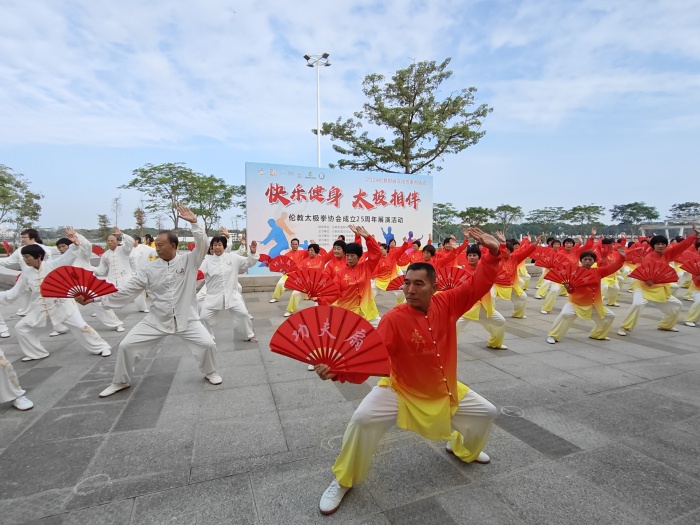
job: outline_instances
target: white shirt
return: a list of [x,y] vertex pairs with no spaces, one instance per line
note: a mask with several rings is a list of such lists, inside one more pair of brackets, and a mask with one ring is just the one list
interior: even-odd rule
[[134,242],[132,237],[126,234],[122,234],[123,244],[115,248],[114,250],[108,249],[101,257],[99,266],[94,271],[95,275],[106,278],[104,279],[119,288],[125,285],[132,276],[130,257],[133,247]]
[[200,268],[204,275],[207,288],[207,293],[203,303],[203,307],[213,309],[228,309],[241,299],[241,295],[238,289],[238,278],[239,272],[257,264],[260,257],[256,254],[248,254],[248,257],[231,252],[220,255],[210,255],[206,257]]
[[119,291],[97,300],[107,307],[120,307],[129,304],[135,296],[146,290],[153,303],[148,314],[144,317],[143,322],[163,332],[174,333],[186,330],[188,322],[199,319],[195,294],[197,272],[208,250],[207,236],[201,226],[197,223],[190,225],[195,241],[195,248],[193,252],[179,253],[170,261],[158,259],[150,263],[136,273]]
[[157,258],[157,251],[151,247],[143,244],[139,244],[134,246],[131,252],[130,256],[132,272],[134,273],[147,265],[150,261],[151,257]]
[[[54,323],[59,323],[65,320],[78,310],[77,305],[73,299],[45,298],[41,296],[40,287],[47,274],[59,266],[72,265],[81,246],[71,245],[66,253],[49,261],[43,260],[38,270],[28,265],[23,271],[12,289],[0,293],[0,304],[9,304],[21,295],[29,293],[30,299],[29,312],[24,319],[31,326],[44,326],[49,319]],[[77,235],[82,243],[84,237]]]
[[[15,270],[23,271],[28,268],[21,254],[21,247],[16,249],[11,255],[3,259],[0,259],[0,266],[3,266]],[[33,243],[42,248],[46,255],[44,261],[45,262],[56,256],[61,255],[55,247],[48,247],[38,243]]]

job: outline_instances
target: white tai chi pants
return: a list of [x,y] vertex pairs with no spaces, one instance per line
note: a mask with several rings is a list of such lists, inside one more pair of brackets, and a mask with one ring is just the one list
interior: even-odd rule
[[[15,327],[20,348],[25,355],[32,359],[40,359],[48,356],[49,352],[45,349],[41,343],[41,337],[48,329],[46,315],[42,320],[35,324],[30,325],[26,317],[19,321]],[[100,354],[104,351],[110,349],[110,345],[104,340],[100,336],[96,331],[85,322],[78,310],[62,322],[62,323],[74,337],[79,345],[93,354]]]
[[[504,317],[498,311],[494,310],[491,317],[487,317],[487,311],[483,306],[479,308],[479,317],[476,321],[488,331],[491,337],[488,342],[488,346],[492,348],[498,348],[503,344],[505,332],[505,326],[506,322]],[[456,324],[458,343],[464,329],[469,322],[474,320],[463,317],[460,317]]]
[[681,311],[682,305],[681,301],[674,296],[671,296],[664,302],[649,301],[643,297],[642,291],[638,289],[634,291],[632,305],[625,318],[621,326],[625,330],[630,331],[634,328],[642,311],[646,305],[652,306],[660,310],[664,314],[658,325],[658,329],[668,330],[672,329],[679,319]]
[[[398,396],[392,388],[375,386],[356,409],[344,433],[341,453],[338,457],[333,468],[338,484],[349,487],[364,480],[371,467],[372,457],[382,436],[396,424],[398,412]],[[461,435],[461,440],[457,441],[454,432],[450,443],[455,454],[464,461],[470,462],[477,458],[486,443],[493,421],[497,415],[497,409],[489,401],[470,389],[466,396],[460,401],[458,409],[451,417],[452,429]]]
[[1,313],[0,315],[0,333],[9,331],[9,329]]
[[125,337],[119,345],[113,383],[130,383],[136,361],[142,358],[159,342],[166,337],[175,336],[183,339],[191,351],[198,364],[200,371],[206,375],[216,371],[217,366],[216,355],[216,346],[214,340],[202,323],[198,320],[193,320],[188,322],[186,330],[174,333],[163,331],[142,321],[137,324]]
[[234,300],[228,309],[214,309],[202,306],[200,313],[200,319],[202,323],[213,337],[213,326],[217,324],[218,319],[221,315],[225,315],[233,319],[239,319],[244,325],[246,333],[246,338],[249,339],[255,336],[251,319],[242,297],[240,300]]
[[0,402],[5,402],[12,401],[21,396],[26,392],[20,387],[16,373],[11,363],[5,356],[2,350],[0,350]]

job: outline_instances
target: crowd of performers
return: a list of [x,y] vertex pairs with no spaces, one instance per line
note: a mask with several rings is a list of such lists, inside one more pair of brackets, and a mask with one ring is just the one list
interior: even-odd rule
[[[329,299],[292,291],[283,316],[292,316],[304,300],[341,307],[361,316],[378,330],[388,350],[391,373],[377,384],[357,408],[346,429],[340,454],[333,467],[334,479],[322,496],[319,510],[326,515],[337,510],[345,494],[368,474],[373,454],[382,435],[394,425],[436,440],[448,440],[446,451],[465,462],[487,463],[491,460],[483,450],[496,414],[494,405],[457,380],[457,341],[468,321],[479,322],[489,333],[488,348],[504,349],[506,318],[496,308],[498,302],[513,302],[511,318],[524,319],[530,281],[525,262],[533,258],[543,271],[534,297],[542,301],[541,315],[551,314],[559,295],[568,297],[545,339],[549,344],[560,342],[577,317],[594,321],[589,337],[608,341],[621,288],[628,282],[633,301],[617,333],[623,337],[634,329],[643,308],[652,305],[663,312],[658,329],[677,332],[683,304],[674,294],[692,302],[683,323],[693,328],[700,319],[700,245],[697,227],[688,237],[669,240],[660,235],[632,240],[597,237],[594,229],[589,239],[505,239],[499,232],[492,236],[476,228],[465,229],[461,245],[451,236],[435,248],[429,236],[425,245],[411,237],[379,244],[362,226],[349,226],[356,238],[347,244],[343,235],[325,250],[312,241],[304,250],[294,238],[286,256],[291,268],[319,270],[338,285],[339,295]],[[113,381],[99,396],[104,398],[129,387],[136,362],[168,335],[184,339],[206,380],[217,386],[224,381],[218,373],[213,327],[222,315],[240,322],[248,341],[257,341],[238,281],[239,274],[260,261],[255,240],[232,252],[227,230],[209,240],[190,209],[179,207],[179,216],[190,224],[195,243],[191,252],[178,251],[179,238],[171,231],[163,231],[154,239],[137,239],[115,229],[97,266],[91,265],[92,244],[70,227],[55,249],[43,245],[35,229],[22,232],[22,247],[0,264],[22,271],[13,289],[0,293],[0,304],[17,303],[22,318],[15,327],[24,362],[49,357],[40,337],[51,330],[51,337],[69,332],[91,354],[111,356],[111,348],[85,320],[81,312],[88,312],[108,329],[125,330],[115,310],[133,302],[145,316],[129,331],[118,346]],[[95,300],[46,298],[41,295],[41,283],[51,270],[68,265],[90,270],[114,285],[118,291]],[[10,363],[0,350],[0,402],[12,401],[20,411],[32,408]],[[335,374],[325,365],[309,366],[322,379],[362,383],[370,376],[350,373]],[[452,268],[459,269],[463,278],[453,287],[437,293],[436,274]],[[637,267],[673,268],[676,279],[656,280],[655,274],[629,279]],[[392,293],[396,305],[381,317],[374,298],[377,293]],[[280,301],[289,275],[280,278],[270,302]],[[4,320],[0,319],[0,338],[10,335]],[[205,283],[197,294],[198,278]],[[401,277],[400,289],[391,287]]]

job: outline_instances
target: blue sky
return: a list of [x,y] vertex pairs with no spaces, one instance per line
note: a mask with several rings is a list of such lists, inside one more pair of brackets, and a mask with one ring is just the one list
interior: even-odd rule
[[[415,1],[289,2],[266,0],[242,3],[221,0],[122,2],[0,0],[4,28],[0,40],[0,162],[27,176],[33,188],[45,195],[41,226],[95,227],[98,213],[110,213],[111,200],[121,193],[123,204],[120,226],[129,226],[140,198],[135,192],[116,188],[129,180],[132,170],[146,163],[183,162],[196,171],[219,176],[234,184],[243,184],[245,161],[315,166],[316,77],[301,55],[328,51],[333,65],[321,71],[321,118],[326,121],[349,116],[362,105],[361,80],[368,73],[390,74],[415,60],[440,60],[451,56],[453,73],[443,92],[477,86],[476,103],[488,103],[495,111],[483,122],[486,135],[479,144],[445,160],[442,171],[434,175],[435,202],[451,202],[459,209],[471,206],[521,205],[524,209],[596,203],[607,207],[641,200],[657,207],[663,217],[673,203],[700,200],[698,181],[700,129],[700,0],[626,1]],[[338,160],[327,139],[323,139],[322,164]],[[226,212],[221,223],[230,227],[234,213]]]

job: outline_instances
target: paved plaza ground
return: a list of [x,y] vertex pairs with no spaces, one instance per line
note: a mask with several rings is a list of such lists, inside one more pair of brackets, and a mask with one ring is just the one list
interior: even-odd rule
[[[16,308],[2,307],[13,336],[0,342],[36,408],[20,413],[8,403],[0,404],[0,524],[14,524],[340,524],[532,524],[656,524],[697,525],[700,521],[700,329],[680,325],[678,334],[656,331],[659,311],[647,308],[636,330],[626,338],[615,334],[633,295],[623,292],[610,342],[588,340],[589,323],[578,320],[564,341],[550,346],[544,341],[555,315],[540,315],[540,302],[529,299],[526,320],[508,320],[505,351],[486,350],[486,331],[472,322],[459,345],[459,378],[495,404],[500,411],[485,451],[493,458],[489,465],[465,464],[444,452],[444,442],[432,442],[408,432],[393,429],[381,443],[369,480],[349,492],[337,514],[325,517],[318,512],[319,497],[332,479],[331,469],[347,420],[376,379],[357,385],[322,382],[302,364],[271,353],[267,344],[281,321],[289,291],[280,303],[268,304],[269,292],[245,294],[260,343],[242,342],[240,332],[233,342],[231,326],[217,326],[220,372],[225,382],[217,387],[207,383],[177,338],[169,338],[139,363],[132,387],[104,400],[97,396],[111,381],[116,355],[104,359],[82,351],[68,335],[44,339],[50,358],[23,364],[14,329]],[[119,312],[128,330],[143,317],[131,305]],[[123,335],[93,324],[115,349]],[[378,297],[381,313],[393,304],[393,295]],[[507,318],[511,304],[499,303],[499,309]],[[559,311],[566,300],[560,297],[554,311]]]

